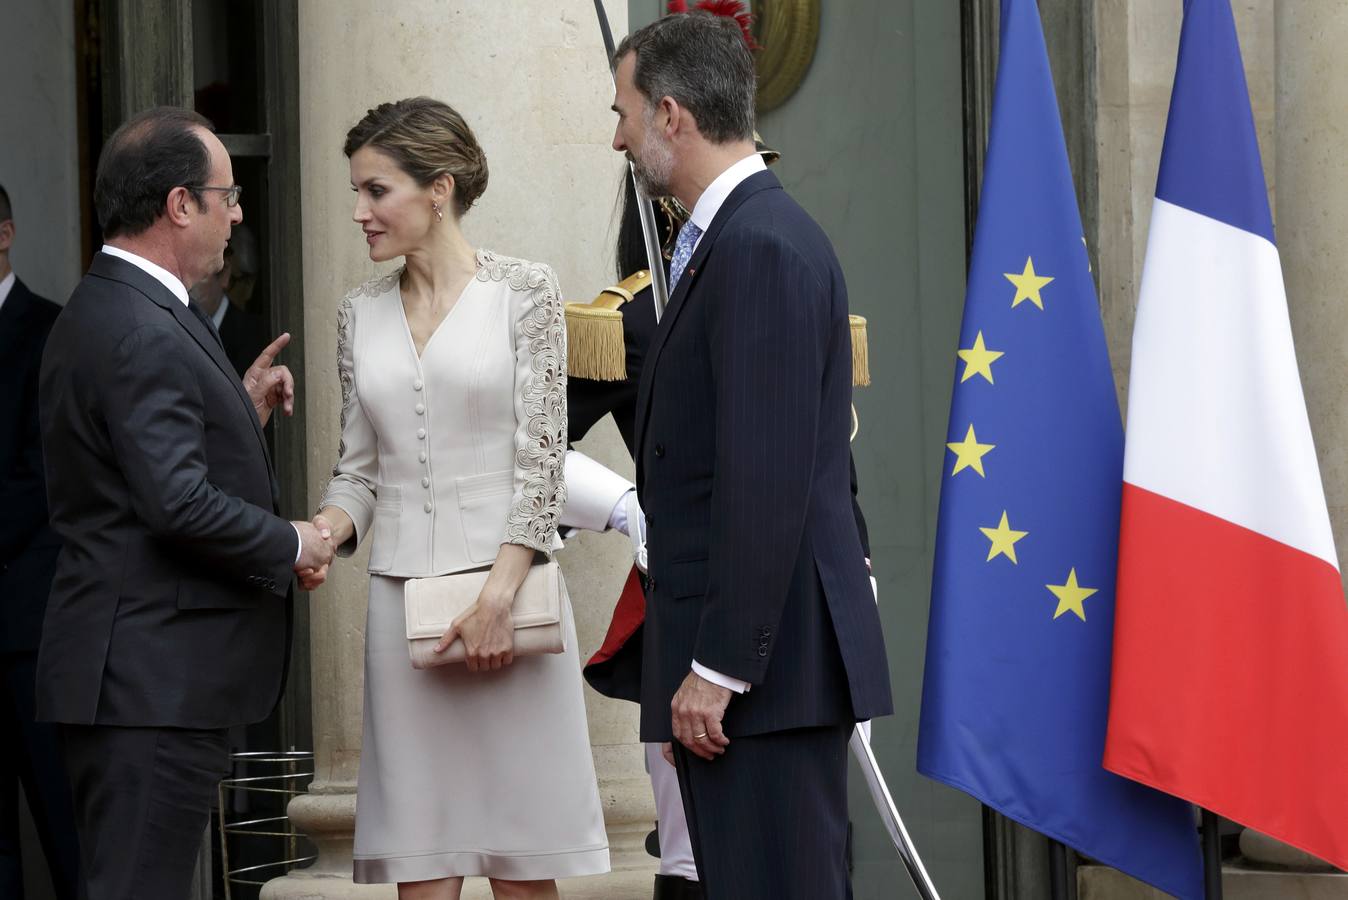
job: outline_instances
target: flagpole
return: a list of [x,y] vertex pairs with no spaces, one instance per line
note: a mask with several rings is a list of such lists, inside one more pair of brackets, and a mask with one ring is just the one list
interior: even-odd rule
[[1070,891],[1069,877],[1070,871],[1067,847],[1061,842],[1050,838],[1050,878],[1051,900],[1071,900],[1073,895]]
[[1222,900],[1223,896],[1219,819],[1215,813],[1203,807],[1201,821],[1205,887],[1205,900]]

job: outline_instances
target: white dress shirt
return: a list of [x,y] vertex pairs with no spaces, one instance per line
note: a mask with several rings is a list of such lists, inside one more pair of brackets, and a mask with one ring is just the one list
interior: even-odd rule
[[689,219],[702,231],[693,247],[694,251],[727,198],[740,183],[756,173],[766,170],[766,165],[759,153],[755,152],[730,166],[708,185],[696,202]]
[[[187,288],[179,278],[160,266],[136,254],[104,243],[101,252],[121,259],[135,266],[150,275],[162,284],[186,307],[189,303],[189,296]],[[298,563],[303,550],[303,542],[298,526],[291,522],[297,537],[296,565]],[[222,309],[226,306],[226,302],[222,300]],[[218,316],[223,321],[223,313]]]
[[16,281],[16,273],[12,270],[0,282],[0,308],[2,308]]
[[[767,169],[761,154],[754,152],[733,164],[712,181],[697,200],[689,218],[702,231],[693,247],[694,251],[727,198],[739,184],[751,176]],[[751,688],[749,683],[709,668],[694,660],[691,664],[692,671],[706,680],[737,693],[745,693]]]
[[179,278],[160,266],[143,257],[131,252],[105,243],[101,248],[101,252],[124,260],[134,265],[153,277],[167,288],[186,307],[189,302],[189,296],[187,288]]

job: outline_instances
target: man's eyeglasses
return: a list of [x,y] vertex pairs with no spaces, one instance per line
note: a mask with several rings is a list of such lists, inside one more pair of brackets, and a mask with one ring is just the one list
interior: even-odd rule
[[200,185],[185,185],[189,190],[198,191],[213,191],[226,193],[225,199],[227,207],[233,207],[237,205],[240,199],[243,188],[239,185],[224,187]]

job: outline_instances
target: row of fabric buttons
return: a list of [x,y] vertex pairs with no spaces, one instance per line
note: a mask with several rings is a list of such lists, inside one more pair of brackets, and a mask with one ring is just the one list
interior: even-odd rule
[[[415,379],[412,385],[414,391],[421,392],[424,387],[424,382],[420,379]],[[433,510],[433,504],[429,498],[423,503],[423,509],[426,514],[431,514]],[[417,402],[414,408],[417,415],[424,416],[425,412],[425,405],[421,402]],[[430,490],[430,480],[429,475],[424,475],[421,480],[422,487]],[[425,426],[418,429],[417,435],[419,440],[425,440],[427,432]],[[421,463],[425,463],[428,458],[427,450],[423,450],[418,453],[418,458]]]

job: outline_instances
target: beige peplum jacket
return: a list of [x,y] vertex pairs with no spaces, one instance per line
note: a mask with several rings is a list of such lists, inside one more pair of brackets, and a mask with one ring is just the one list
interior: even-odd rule
[[516,543],[547,553],[561,547],[556,528],[565,497],[563,470],[566,439],[566,340],[562,301],[555,276],[548,266],[478,251],[476,275],[417,357],[398,288],[401,270],[373,279],[346,295],[339,309],[338,353],[342,404],[340,456],[321,504],[343,508],[355,524],[355,537],[337,550],[347,557],[370,534],[369,573],[399,577],[439,575],[492,564],[502,543]]

